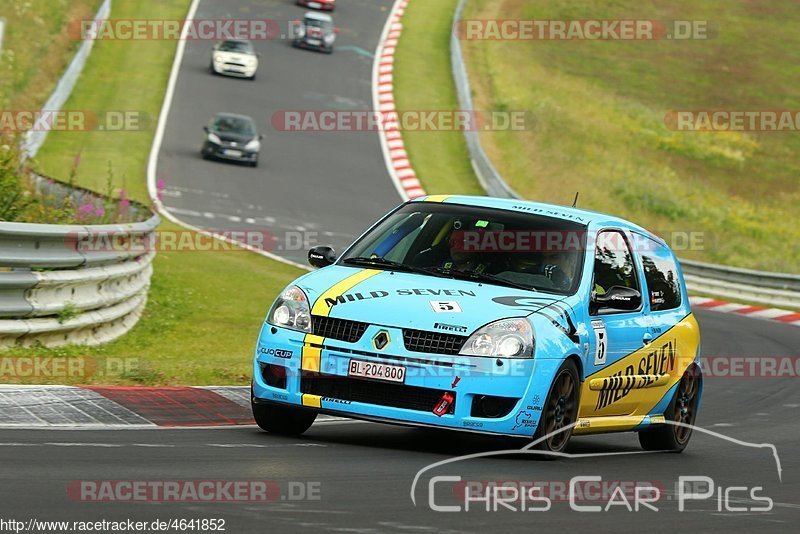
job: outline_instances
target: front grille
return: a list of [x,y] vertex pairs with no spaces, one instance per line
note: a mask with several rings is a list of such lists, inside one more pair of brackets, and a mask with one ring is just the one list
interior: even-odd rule
[[314,315],[312,318],[312,329],[314,334],[323,337],[353,343],[359,341],[369,324],[343,319],[339,319]]
[[[314,373],[303,372],[301,376],[301,392],[334,399],[428,412],[432,411],[447,391],[427,388],[417,387],[400,384]],[[454,400],[446,413],[450,414],[454,413],[456,392],[450,392]]]
[[403,329],[403,335],[405,347],[409,351],[450,355],[457,355],[468,338],[466,336],[462,336],[451,334],[407,329]]

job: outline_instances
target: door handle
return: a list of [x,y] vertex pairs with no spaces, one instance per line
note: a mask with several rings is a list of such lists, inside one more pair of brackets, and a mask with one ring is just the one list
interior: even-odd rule
[[647,332],[643,334],[642,342],[644,346],[648,345],[653,341],[653,337],[651,333]]

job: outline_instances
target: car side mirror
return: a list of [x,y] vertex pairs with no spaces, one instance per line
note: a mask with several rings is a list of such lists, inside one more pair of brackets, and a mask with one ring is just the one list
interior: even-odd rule
[[209,130],[208,126],[203,126],[203,131],[207,133],[209,133]]
[[264,136],[263,134],[259,134],[258,138],[259,140],[263,140]]
[[337,259],[336,254],[333,248],[326,246],[318,246],[309,250],[308,257],[309,264],[315,267],[322,268],[333,264]]
[[640,292],[635,289],[622,286],[612,286],[603,294],[599,294],[593,293],[591,301],[594,312],[606,310],[611,310],[634,311],[640,308],[642,303],[642,297]]

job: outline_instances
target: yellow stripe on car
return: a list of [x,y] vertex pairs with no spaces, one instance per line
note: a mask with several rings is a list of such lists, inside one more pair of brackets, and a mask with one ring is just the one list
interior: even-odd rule
[[306,394],[302,394],[302,405],[310,407],[321,408],[321,397],[316,395]]
[[[311,311],[312,315],[327,317],[331,311],[331,307],[327,304],[326,299],[335,299],[350,290],[356,285],[383,271],[371,269],[364,269],[348,277],[333,285],[319,296],[313,305]],[[320,336],[312,334],[306,334],[304,338],[304,344],[301,356],[301,369],[305,371],[320,372],[322,346],[324,342],[324,338]]]
[[443,202],[447,199],[454,195],[430,195],[423,200],[426,202]]

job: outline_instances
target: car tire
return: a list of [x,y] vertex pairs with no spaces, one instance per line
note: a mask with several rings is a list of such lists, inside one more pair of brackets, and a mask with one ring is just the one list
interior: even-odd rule
[[258,158],[250,163],[250,166],[254,168],[258,167]]
[[[693,425],[696,418],[702,384],[702,373],[699,366],[692,365],[683,375],[665,414],[665,418],[669,421],[677,422],[687,425]],[[693,431],[691,427],[669,424],[664,424],[638,433],[640,443],[643,449],[649,451],[660,451],[680,453],[687,447]]]
[[[542,438],[532,449],[556,454],[545,454],[536,456],[546,460],[556,459],[566,448],[571,437],[573,428],[569,426],[576,422],[580,401],[580,380],[577,366],[572,359],[568,359],[563,362],[556,374],[545,402],[543,406],[540,419],[533,437],[534,442]],[[543,437],[567,426],[569,428],[545,439]]]
[[251,402],[253,415],[257,425],[263,430],[272,433],[289,436],[298,436],[304,433],[314,422],[317,416],[315,412],[287,406],[272,404],[263,404]]

